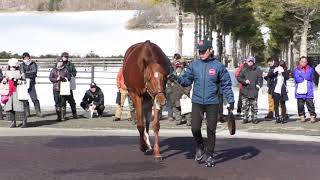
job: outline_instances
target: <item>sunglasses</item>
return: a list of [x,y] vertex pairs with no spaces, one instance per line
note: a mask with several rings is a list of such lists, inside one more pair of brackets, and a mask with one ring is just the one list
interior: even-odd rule
[[251,60],[249,60],[248,63],[251,62],[249,63],[253,63],[253,61]]

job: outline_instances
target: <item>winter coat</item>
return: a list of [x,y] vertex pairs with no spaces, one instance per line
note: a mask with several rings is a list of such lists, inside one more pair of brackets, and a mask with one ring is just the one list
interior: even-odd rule
[[[275,88],[277,84],[278,80],[278,72],[274,72],[275,67],[274,69],[273,67],[273,71],[269,71],[268,75],[267,75],[270,82],[270,87],[267,88],[269,88],[268,91],[270,90],[272,93],[273,96],[274,94]],[[287,91],[286,82],[289,78],[289,72],[288,70],[284,70],[284,73],[283,71],[282,75],[284,79],[284,82],[281,88],[281,96],[282,100],[286,101],[288,100],[288,96]]]
[[270,66],[267,76],[264,77],[264,78],[267,82],[268,91],[269,92],[267,93],[272,95],[273,93],[272,87],[274,83],[274,79],[275,81],[274,77],[270,77],[273,76],[273,72],[275,68],[275,66],[272,66],[271,68]]
[[9,89],[9,96],[8,100],[5,104],[4,107],[4,111],[9,111],[24,112],[24,105],[23,101],[18,100],[17,95],[16,89],[17,85],[18,79],[8,79]]
[[76,77],[77,73],[77,71],[74,65],[74,64],[69,61],[67,61],[64,63],[68,71],[72,77]]
[[[263,84],[262,71],[255,65],[254,65],[251,67],[250,67],[246,64],[245,64],[239,75],[237,79],[242,85],[243,87],[241,91],[241,94],[245,97],[252,99],[254,99],[258,97],[258,93],[259,89],[257,86],[257,85],[261,88]],[[250,84],[246,84],[245,80],[249,80],[250,82]]]
[[[295,82],[295,95],[296,99],[313,99],[314,97],[313,89],[314,87],[313,82],[313,78],[314,70],[311,66],[307,65],[305,69],[303,69],[300,67],[298,67],[294,70],[293,75]],[[302,81],[307,80],[307,94],[297,94],[297,90],[298,84],[304,82]]]
[[192,103],[200,104],[205,105],[215,104],[219,104],[220,100],[219,101],[220,86],[222,89],[223,95],[227,100],[228,103],[234,103],[234,95],[232,89],[232,84],[230,76],[227,70],[224,65],[217,60],[213,58],[206,60],[202,60],[198,59],[193,61],[186,69],[185,73],[181,76],[177,78],[178,81],[182,86],[187,87],[191,86],[194,82],[193,88]]
[[87,104],[91,104],[89,103],[95,102],[96,106],[103,105],[104,105],[104,95],[102,91],[98,86],[95,93],[93,93],[89,90],[87,90],[82,100],[82,102],[85,102]]
[[[235,78],[237,79],[240,73],[244,66],[244,63],[242,63],[242,65],[241,63],[235,73]],[[242,85],[241,82],[239,86],[240,90],[242,89]]]
[[[190,91],[192,87],[193,86],[184,87],[183,86],[181,90],[181,86],[173,82],[168,81],[167,86],[167,96],[168,101],[169,101],[176,107],[180,107],[180,100],[183,94],[190,96]],[[184,69],[178,76],[178,77],[182,76],[185,72]],[[178,73],[174,72],[175,75],[178,75],[176,74]]]
[[117,83],[116,81],[118,89],[127,90],[127,88],[124,82],[123,72],[123,68],[121,67],[119,70],[119,71],[117,75]]
[[30,80],[30,86],[35,84],[36,82],[37,72],[38,68],[36,63],[34,62],[32,62],[28,65],[24,63],[23,62],[20,66],[20,71],[25,74],[25,78],[29,78]]
[[[53,84],[53,90],[56,91],[60,91],[60,82],[62,81],[66,81],[65,77],[66,78],[70,81],[71,77],[71,76],[66,67],[64,65],[63,67],[58,69],[59,68],[55,67],[51,70],[49,77],[49,79]],[[60,74],[61,79],[58,81],[57,79]]]

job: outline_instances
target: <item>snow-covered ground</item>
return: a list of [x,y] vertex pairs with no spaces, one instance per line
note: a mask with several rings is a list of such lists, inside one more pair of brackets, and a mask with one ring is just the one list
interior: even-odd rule
[[[133,17],[135,11],[92,11],[88,12],[64,12],[60,13],[32,12],[0,13],[0,20],[1,24],[0,33],[0,51],[7,51],[16,52],[20,54],[26,50],[35,55],[44,54],[59,54],[64,51],[68,51],[72,54],[78,54],[83,56],[92,51],[100,55],[106,56],[119,55],[123,55],[128,47],[138,42],[142,42],[149,40],[159,45],[167,55],[173,55],[175,52],[175,29],[141,30],[129,30],[125,28],[128,20]],[[193,34],[194,30],[191,28],[184,28],[183,45],[183,55],[193,55]]]

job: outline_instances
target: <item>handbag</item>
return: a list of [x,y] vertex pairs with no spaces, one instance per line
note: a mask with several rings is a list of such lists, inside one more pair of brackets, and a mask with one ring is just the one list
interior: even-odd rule
[[0,95],[5,96],[9,94],[9,84],[5,78],[1,81],[0,86]]
[[17,99],[21,101],[26,100],[30,99],[29,98],[28,89],[28,87],[25,81],[22,81],[21,83],[17,85]]
[[76,77],[74,77],[72,76],[70,80],[70,90],[76,90]]
[[116,102],[116,104],[120,105],[121,103],[121,94],[120,89],[117,93]]
[[305,80],[301,83],[298,83],[297,88],[297,92],[296,90],[297,94],[307,94],[307,80]]
[[191,113],[192,107],[192,103],[190,98],[188,97],[186,98],[182,98],[180,99],[181,115],[188,114],[186,113]]
[[63,96],[69,96],[70,94],[70,83],[68,80],[64,82],[61,81],[60,84],[60,95]]

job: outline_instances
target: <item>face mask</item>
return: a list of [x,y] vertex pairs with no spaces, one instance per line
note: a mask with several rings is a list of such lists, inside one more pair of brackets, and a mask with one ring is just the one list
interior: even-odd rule
[[57,65],[58,68],[63,66],[63,62],[58,62]]

